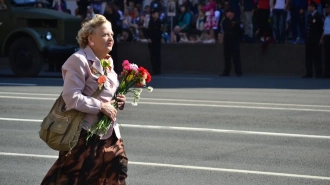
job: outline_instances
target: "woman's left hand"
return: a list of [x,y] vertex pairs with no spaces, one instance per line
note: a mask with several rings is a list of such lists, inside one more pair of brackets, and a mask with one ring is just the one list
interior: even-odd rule
[[117,96],[118,104],[118,108],[121,110],[125,109],[124,108],[124,104],[125,106],[126,99],[125,95],[118,94]]

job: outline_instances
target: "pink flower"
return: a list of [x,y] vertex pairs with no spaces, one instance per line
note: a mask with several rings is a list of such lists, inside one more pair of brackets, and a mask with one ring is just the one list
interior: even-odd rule
[[123,67],[131,65],[130,64],[128,60],[124,60],[122,64]]
[[126,65],[122,67],[124,68],[123,69],[127,71],[131,70],[130,69],[130,65]]
[[138,72],[138,66],[135,64],[130,64],[130,69],[136,72]]

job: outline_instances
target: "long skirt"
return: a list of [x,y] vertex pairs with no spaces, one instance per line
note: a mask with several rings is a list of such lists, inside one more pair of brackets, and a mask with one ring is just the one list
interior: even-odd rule
[[86,146],[86,142],[87,132],[82,129],[78,143],[68,156],[65,155],[69,152],[59,152],[59,157],[52,167],[50,169],[42,181],[41,185],[119,185],[126,184],[125,181],[127,177],[127,168],[128,160],[126,156],[122,139],[118,139],[113,131],[111,137],[105,140],[100,140],[98,136],[95,135],[89,139]]

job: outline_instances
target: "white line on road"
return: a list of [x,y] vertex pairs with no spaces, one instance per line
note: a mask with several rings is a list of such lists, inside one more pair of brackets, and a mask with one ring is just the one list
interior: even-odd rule
[[[236,169],[218,168],[210,167],[194,166],[186,165],[166,164],[162,163],[158,163],[140,162],[129,161],[128,163],[134,165],[150,166],[161,167],[175,168],[184,169],[198,170],[213,171],[224,172],[233,173],[250,174],[261,175],[276,176],[283,177],[300,178],[307,179],[326,180],[330,180],[330,177],[319,176],[305,175],[294,174],[284,173],[269,172],[259,171],[244,170]],[[14,153],[0,152],[0,155],[7,156],[13,156],[28,157],[45,158],[54,159],[58,158],[58,156],[46,155],[32,154]]]
[[5,118],[1,117],[0,120],[7,121],[15,121],[30,122],[40,122],[43,120],[33,119],[26,119],[12,118]]
[[28,93],[14,92],[0,92],[0,94],[16,95],[28,95],[43,96],[58,96],[60,95],[60,91],[59,94],[49,94],[35,93]]
[[[278,110],[295,111],[299,111],[318,112],[330,112],[330,109],[311,109],[295,108],[275,107],[267,107],[249,106],[231,105],[227,105],[207,104],[202,104],[174,103],[151,102],[141,101],[140,101],[139,104],[156,105],[162,105],[179,106],[183,106],[202,107],[209,107],[228,108],[232,108],[251,109],[270,110]],[[31,97],[11,96],[0,96],[0,98],[17,99],[39,100],[56,100],[56,98],[49,98],[35,97]]]
[[248,109],[252,109],[271,110],[279,110],[296,111],[300,111],[319,112],[330,112],[330,108],[329,110],[323,109],[307,109],[291,108],[273,107],[266,107],[248,106],[244,106],[226,105],[206,104],[197,104],[179,103],[170,103],[152,102],[144,102],[142,101],[138,103],[140,104],[155,105],[164,105],[183,106],[188,106],[205,107],[209,107],[228,108],[235,108]]
[[[142,96],[141,100],[145,100],[164,101],[168,101],[185,102],[189,102],[208,103],[219,103],[219,104],[223,103],[228,104],[242,104],[259,105],[278,106],[284,106],[303,107],[313,107],[326,108],[330,108],[330,105],[315,105],[295,104],[287,104],[275,103],[271,103],[251,102],[245,102],[227,101],[207,100],[196,100],[190,99],[192,100],[186,99],[176,99],[156,98],[143,98]],[[30,93],[4,92],[0,92],[0,94],[17,95],[25,95],[44,96],[59,96],[59,94],[48,94],[34,93]],[[127,98],[131,98],[133,97],[129,97]],[[17,97],[15,96],[14,96],[12,97]],[[30,98],[28,97],[27,97],[25,98]]]
[[35,97],[29,97],[15,96],[0,96],[0,98],[16,99],[21,99],[36,100],[56,100],[56,98],[49,98]]
[[[298,134],[282,133],[270,132],[250,131],[237,130],[219,129],[204,128],[188,127],[182,127],[164,126],[146,125],[126,124],[119,124],[123,127],[132,128],[148,129],[169,130],[187,131],[204,132],[223,133],[234,134],[255,135],[271,136],[284,137],[304,138],[319,139],[330,139],[330,136],[320,135],[314,135]],[[0,120],[7,121],[12,121],[33,122],[37,122],[41,124],[42,120],[34,119],[26,119],[10,118],[6,118],[0,117]]]
[[15,83],[0,83],[0,85],[5,85],[18,86],[37,86],[37,84],[29,84]]

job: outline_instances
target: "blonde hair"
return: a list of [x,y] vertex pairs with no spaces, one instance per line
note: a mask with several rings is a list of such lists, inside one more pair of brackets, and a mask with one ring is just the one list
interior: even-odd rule
[[84,48],[87,46],[88,46],[89,41],[88,40],[88,36],[92,34],[96,28],[104,24],[105,23],[109,23],[111,26],[111,24],[104,16],[99,14],[95,14],[93,18],[83,23],[81,28],[78,33],[77,38],[76,38],[78,43],[80,47],[80,48]]

